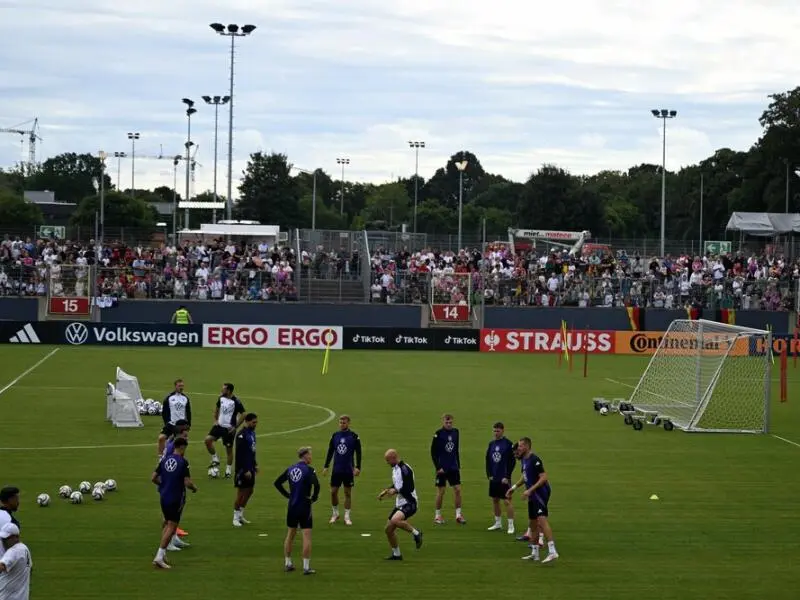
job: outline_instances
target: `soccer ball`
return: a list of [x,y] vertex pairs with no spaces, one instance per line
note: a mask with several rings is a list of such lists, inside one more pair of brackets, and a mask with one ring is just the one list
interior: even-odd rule
[[80,493],[87,494],[92,490],[92,486],[90,482],[88,481],[82,481],[79,485],[78,489]]
[[47,507],[50,503],[50,497],[47,493],[43,493],[38,495],[36,500],[38,505],[41,507]]
[[66,485],[62,485],[59,489],[59,496],[64,499],[69,498],[72,493],[72,489],[70,486]]
[[92,496],[95,501],[100,501],[104,499],[105,493],[103,489],[98,487],[99,488],[95,488],[92,492]]
[[607,407],[603,406],[604,407],[601,407],[599,411],[600,415],[605,416],[607,415],[609,411]]
[[151,416],[159,415],[158,414],[158,410],[155,406],[151,405],[150,405],[147,410],[147,414]]
[[81,504],[83,500],[83,496],[82,495],[79,491],[76,491],[71,494],[69,498],[71,503],[74,504]]
[[93,489],[101,488],[105,492],[106,485],[105,482],[100,481],[95,483],[94,482]]
[[117,487],[117,482],[113,479],[108,479],[105,483],[105,487],[106,491],[111,492],[116,491]]
[[218,468],[216,467],[210,467],[208,470],[208,474],[209,478],[215,479],[219,477],[220,472]]

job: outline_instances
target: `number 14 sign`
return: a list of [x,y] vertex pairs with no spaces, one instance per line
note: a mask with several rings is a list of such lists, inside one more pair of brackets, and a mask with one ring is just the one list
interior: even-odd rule
[[469,320],[469,306],[465,305],[432,305],[431,309],[433,319],[437,321],[465,321]]
[[90,300],[88,297],[66,298],[60,298],[54,297],[49,299],[49,313],[60,315],[86,315],[90,314]]

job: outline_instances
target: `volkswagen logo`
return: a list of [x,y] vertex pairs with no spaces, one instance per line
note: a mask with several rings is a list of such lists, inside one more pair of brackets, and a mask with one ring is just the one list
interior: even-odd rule
[[88,327],[82,323],[74,322],[67,326],[65,333],[65,338],[68,343],[74,345],[79,345],[83,344],[88,340],[89,334]]

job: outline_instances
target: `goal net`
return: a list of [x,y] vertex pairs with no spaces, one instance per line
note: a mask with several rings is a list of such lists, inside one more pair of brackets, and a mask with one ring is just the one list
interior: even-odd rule
[[137,378],[126,373],[118,367],[117,371],[116,384],[108,383],[106,389],[107,409],[105,418],[115,426],[123,428],[128,427],[142,427],[143,423],[140,416],[137,401],[143,401]]
[[670,419],[675,426],[688,431],[705,432],[758,433],[767,432],[768,425],[772,356],[772,332],[730,325],[704,320],[675,320],[670,325],[631,396],[630,402],[636,410],[653,411],[661,417]]

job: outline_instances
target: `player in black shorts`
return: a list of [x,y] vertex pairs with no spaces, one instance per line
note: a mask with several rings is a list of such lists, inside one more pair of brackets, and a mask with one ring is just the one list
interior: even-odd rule
[[392,469],[392,485],[381,491],[377,499],[381,500],[387,496],[395,496],[395,506],[390,513],[385,527],[385,531],[391,550],[391,554],[386,560],[402,560],[397,537],[396,529],[401,529],[412,534],[417,549],[421,548],[423,542],[422,534],[407,521],[417,512],[417,497],[414,476],[412,468],[401,460],[396,450],[390,449],[385,452],[385,460]]
[[502,530],[502,516],[501,503],[505,504],[508,524],[507,533],[511,535],[515,534],[514,515],[514,510],[511,500],[505,496],[511,484],[510,480],[516,463],[514,445],[504,434],[504,426],[502,422],[498,422],[493,425],[493,440],[489,443],[486,454],[485,468],[489,484],[489,495],[492,500],[494,515],[494,524],[487,529],[491,531]]
[[184,420],[188,423],[187,428],[191,429],[192,416],[191,409],[191,403],[188,397],[184,393],[184,383],[182,379],[177,379],[174,383],[174,390],[166,396],[162,403],[162,408],[161,413],[164,424],[158,438],[158,454],[159,460],[163,456],[167,439],[174,437],[177,432],[175,428],[176,421]]
[[449,484],[453,489],[456,518],[456,522],[463,525],[466,521],[462,513],[462,500],[460,470],[459,435],[459,430],[453,426],[454,417],[449,413],[442,416],[442,427],[435,432],[430,449],[431,456],[436,472],[436,478],[435,483],[437,490],[435,505],[435,517],[434,521],[437,525],[446,523],[441,512],[445,488]]
[[[310,465],[312,461],[311,447],[303,447],[298,450],[299,461],[286,469],[273,483],[276,488],[288,501],[286,524],[288,529],[284,544],[285,564],[285,571],[290,572],[295,570],[291,556],[294,539],[298,529],[302,530],[303,544],[302,554],[303,558],[303,570],[305,575],[312,575],[316,573],[310,566],[313,521],[312,514],[312,504],[317,501],[320,490],[320,483],[314,470]],[[288,492],[283,485],[288,481],[289,487]]]
[[323,476],[327,475],[330,465],[333,460],[333,469],[330,481],[332,510],[332,514],[329,523],[334,524],[339,518],[339,488],[344,486],[344,521],[347,526],[352,526],[351,513],[352,489],[355,484],[354,478],[360,475],[362,463],[362,446],[358,434],[350,429],[351,418],[347,415],[341,415],[339,419],[339,429],[331,436],[323,470]]
[[234,485],[236,489],[236,496],[234,504],[233,526],[238,527],[250,523],[244,516],[244,511],[253,492],[258,471],[258,466],[256,456],[256,436],[255,431],[257,424],[257,415],[249,412],[244,418],[244,425],[236,436],[235,471]]
[[214,446],[216,441],[221,439],[226,450],[226,463],[225,478],[232,478],[232,467],[234,455],[233,449],[236,432],[243,420],[245,409],[242,403],[233,393],[235,386],[231,383],[224,383],[221,392],[214,409],[214,424],[205,439],[205,444],[208,452],[212,457],[210,467],[219,467],[220,461]]
[[[524,484],[525,490],[522,495],[528,504],[528,512],[530,527],[533,535],[541,531],[547,541],[548,554],[541,562],[546,563],[551,562],[559,557],[553,538],[553,533],[548,520],[549,513],[548,505],[551,494],[551,486],[541,458],[532,452],[532,443],[530,438],[525,437],[518,441],[517,456],[521,462],[522,476],[518,482],[509,489],[506,496],[511,497],[516,489]],[[525,560],[539,561],[539,545],[534,543],[531,546],[531,554],[522,558]]]

